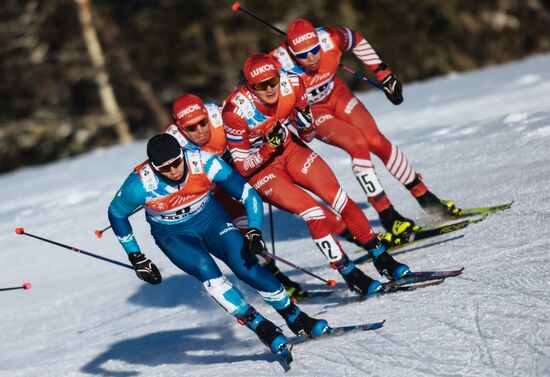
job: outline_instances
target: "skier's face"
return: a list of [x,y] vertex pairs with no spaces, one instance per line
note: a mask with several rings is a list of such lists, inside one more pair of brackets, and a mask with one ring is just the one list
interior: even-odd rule
[[249,84],[249,86],[254,95],[255,95],[259,98],[262,103],[269,105],[273,105],[278,102],[279,92],[279,88],[280,76],[277,75],[267,80],[257,83],[253,84]]
[[211,133],[209,119],[207,115],[202,115],[189,121],[189,124],[179,128],[183,130],[184,135],[192,142],[199,146],[203,146],[209,141]]
[[294,55],[298,64],[310,71],[316,71],[319,69],[321,56],[321,50],[318,44],[317,46],[307,51],[296,53]]
[[171,159],[160,165],[156,168],[159,173],[168,178],[174,181],[179,181],[183,176],[184,171],[183,166],[184,159],[182,153],[178,157]]

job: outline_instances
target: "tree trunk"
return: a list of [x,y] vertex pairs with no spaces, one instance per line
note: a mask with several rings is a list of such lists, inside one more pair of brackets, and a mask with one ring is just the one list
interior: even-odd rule
[[91,60],[93,65],[96,70],[95,79],[98,89],[100,100],[105,111],[111,118],[120,142],[124,143],[131,142],[133,138],[129,131],[129,127],[124,115],[119,106],[114,93],[105,65],[105,59],[92,21],[91,6],[91,0],[74,0],[77,6],[77,11],[82,30],[85,43]]
[[100,16],[94,18],[95,23],[109,49],[110,56],[115,58],[126,79],[132,86],[140,96],[145,106],[147,106],[153,115],[158,124],[156,125],[159,130],[169,124],[171,119],[166,110],[156,96],[152,87],[139,73],[136,69],[130,58],[124,42],[121,37],[121,34],[117,24],[106,12],[102,12],[96,8],[96,14]]

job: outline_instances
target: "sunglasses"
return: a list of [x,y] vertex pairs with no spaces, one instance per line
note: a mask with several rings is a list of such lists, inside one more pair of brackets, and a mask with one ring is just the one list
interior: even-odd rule
[[309,54],[315,55],[316,54],[320,51],[321,47],[318,43],[316,46],[311,49],[310,50],[298,53],[293,53],[294,56],[299,59],[305,59],[307,58]]
[[183,160],[183,152],[180,152],[180,154],[176,159],[169,163],[158,166],[151,162],[152,166],[158,171],[162,173],[166,173],[170,171],[172,167],[173,168],[177,168],[182,164]]
[[280,80],[280,76],[277,75],[268,80],[253,84],[252,83],[252,88],[257,91],[265,91],[269,85],[272,88],[279,84]]
[[202,128],[207,127],[209,124],[209,120],[206,116],[204,119],[199,122],[195,124],[190,125],[183,127],[184,130],[188,132],[195,132],[199,126]]

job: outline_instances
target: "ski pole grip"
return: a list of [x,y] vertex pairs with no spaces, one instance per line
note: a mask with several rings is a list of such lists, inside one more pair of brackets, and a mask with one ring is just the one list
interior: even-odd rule
[[20,227],[19,227],[15,229],[15,233],[21,235],[19,234],[24,234],[24,228]]
[[231,7],[232,10],[235,11],[239,10],[240,7],[240,3],[239,2],[235,2]]

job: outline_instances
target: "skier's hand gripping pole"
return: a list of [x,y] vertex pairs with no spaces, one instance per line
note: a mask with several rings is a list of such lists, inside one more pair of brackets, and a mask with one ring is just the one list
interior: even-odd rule
[[136,252],[128,254],[129,259],[133,266],[137,276],[141,280],[143,280],[152,285],[160,284],[162,280],[162,277],[158,268],[143,253],[139,252]]

